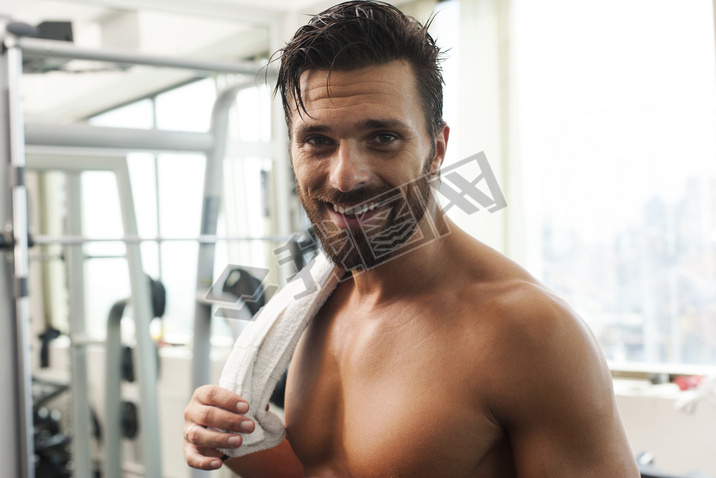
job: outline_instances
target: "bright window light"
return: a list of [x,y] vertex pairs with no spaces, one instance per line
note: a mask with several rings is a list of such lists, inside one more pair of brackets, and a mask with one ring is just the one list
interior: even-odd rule
[[[158,154],[133,152],[127,156],[139,232],[141,237],[190,238],[199,236],[206,162],[204,155],[175,153]],[[205,79],[105,112],[90,119],[91,125],[108,127],[153,128],[192,132],[209,131],[212,109],[216,96],[216,82],[212,79]],[[168,342],[187,343],[192,336],[195,305],[198,244],[189,240],[141,243],[143,265],[148,275],[163,280],[167,293],[167,304],[163,324],[164,337]],[[272,169],[272,159],[239,156],[225,159],[224,202],[220,211],[218,235],[261,237],[269,234],[270,176]],[[129,296],[130,292],[124,245],[120,243],[89,243],[84,248],[89,255],[85,268],[87,305],[90,334],[104,336],[107,313],[115,301]],[[114,177],[107,173],[83,173],[83,206],[85,234],[90,237],[119,237],[123,235],[121,214]],[[271,96],[267,86],[247,88],[239,92],[230,119],[230,141],[267,142],[271,137]],[[227,243],[219,242],[216,246],[216,265],[221,270],[229,263],[266,267],[266,260],[275,244],[264,242],[235,242],[227,253]],[[214,333],[231,335],[219,322]]]
[[565,0],[517,0],[515,22],[520,129],[519,138],[527,207],[530,270],[569,302],[594,330],[608,358],[617,364],[626,362],[716,364],[716,160],[716,82],[712,1],[679,2],[672,0],[607,0],[600,2],[576,2]]

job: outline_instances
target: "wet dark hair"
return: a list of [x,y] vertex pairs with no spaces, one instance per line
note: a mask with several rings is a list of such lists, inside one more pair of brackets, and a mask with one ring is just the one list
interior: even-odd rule
[[428,31],[432,18],[423,25],[413,18],[405,15],[395,7],[384,2],[362,1],[348,1],[332,7],[313,17],[307,25],[301,27],[280,52],[280,66],[275,93],[280,91],[289,132],[291,124],[291,107],[308,114],[301,96],[300,77],[308,69],[348,71],[374,65],[384,64],[397,60],[405,60],[410,64],[415,75],[417,88],[430,137],[434,140],[444,125],[442,116],[443,100],[443,81],[440,63],[442,59],[441,52]]

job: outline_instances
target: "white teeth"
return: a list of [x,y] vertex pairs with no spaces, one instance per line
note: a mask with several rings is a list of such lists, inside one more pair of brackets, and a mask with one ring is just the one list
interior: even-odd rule
[[375,209],[378,206],[375,202],[370,204],[365,204],[362,206],[357,206],[349,207],[339,206],[335,204],[332,204],[334,211],[338,212],[342,214],[353,215],[360,215],[366,213],[367,211]]

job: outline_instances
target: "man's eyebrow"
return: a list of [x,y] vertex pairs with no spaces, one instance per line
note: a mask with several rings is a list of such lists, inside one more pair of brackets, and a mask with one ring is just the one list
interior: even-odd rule
[[[362,130],[389,129],[407,129],[409,128],[407,124],[397,119],[366,119],[355,124],[356,128]],[[329,124],[310,124],[308,125],[303,125],[297,128],[297,133],[300,134],[305,135],[317,133],[327,133],[331,132],[332,128]]]
[[368,119],[357,124],[358,127],[362,129],[408,129],[408,125],[405,123],[397,119]]
[[318,124],[314,125],[307,125],[301,126],[296,130],[300,134],[325,133],[330,131],[332,129],[327,125]]

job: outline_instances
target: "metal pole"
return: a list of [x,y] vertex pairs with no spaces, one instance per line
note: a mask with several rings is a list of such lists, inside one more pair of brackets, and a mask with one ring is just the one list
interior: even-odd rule
[[[131,287],[131,298],[136,337],[137,369],[140,396],[139,415],[142,428],[140,439],[144,453],[145,475],[149,477],[162,477],[162,462],[157,389],[157,361],[156,346],[150,335],[150,322],[152,318],[149,284],[142,265],[140,245],[136,243],[130,243],[126,245]],[[115,172],[121,207],[124,232],[129,235],[137,235],[138,231],[127,161],[118,161]]]
[[28,237],[27,196],[25,184],[25,161],[23,121],[21,98],[22,53],[12,36],[5,41],[7,49],[5,54],[8,78],[8,117],[10,152],[10,170],[12,185],[12,219],[14,275],[15,321],[16,330],[18,389],[17,398],[19,411],[21,467],[22,477],[34,478],[34,457],[31,374],[30,359],[28,277],[29,262],[28,257]]
[[[216,100],[213,108],[211,130],[214,136],[213,148],[207,151],[202,214],[200,235],[216,235],[219,208],[221,200],[223,169],[223,161],[226,150],[226,142],[228,135],[228,113],[238,91],[249,84],[234,86],[223,91]],[[191,391],[210,382],[210,373],[211,305],[198,299],[195,305]],[[215,245],[210,243],[200,245],[197,266],[197,299],[204,295],[212,285],[215,254]],[[191,469],[191,478],[200,478],[209,476],[207,471]]]
[[[19,402],[17,398],[23,396],[23,388],[18,375],[18,368],[16,306],[13,290],[13,254],[7,251],[0,259],[0,317],[6,333],[0,334],[0,382],[6,385],[9,399],[0,400],[0,441],[3,445],[0,449],[0,461],[3,467],[3,473],[12,476],[24,477],[27,466],[26,450],[21,450],[22,437],[19,429],[26,424],[21,418]],[[0,226],[3,233],[11,234],[13,226],[12,203],[12,184],[9,165],[11,164],[9,154],[10,133],[8,123],[9,117],[5,116],[5,121],[0,129],[0,154],[4,155],[0,168]],[[7,52],[3,49],[0,53],[0,87],[4,93],[8,90],[8,69]],[[6,94],[0,94],[0,113],[7,115],[10,96]],[[0,37],[5,37],[5,22],[0,19]]]
[[[93,148],[97,150],[113,149],[125,152],[136,151],[159,151],[196,152],[205,153],[213,147],[214,141],[213,134],[207,133],[103,127],[80,124],[49,124],[27,123],[25,127],[25,137],[27,146],[44,147],[52,147],[54,153],[58,154],[55,148]],[[232,141],[227,144],[228,154],[245,156],[272,157],[278,153],[275,144],[261,142],[252,142]]]
[[[212,149],[207,152],[201,227],[200,235],[216,235],[218,215],[221,198],[223,171],[223,163],[228,133],[228,112],[238,91],[250,84],[240,84],[223,91],[216,100],[212,114],[212,121],[211,130],[214,136],[214,144]],[[192,390],[210,382],[210,346],[211,324],[211,305],[197,301],[195,308],[192,369]],[[200,245],[197,268],[197,297],[201,296],[212,286],[213,278],[215,247],[214,243],[205,243]]]
[[211,148],[213,141],[212,135],[208,133],[182,132],[125,128],[118,128],[102,127],[78,124],[35,124],[31,123],[26,125],[26,139],[28,145],[72,147],[100,148],[105,149],[110,148],[131,151],[143,150],[204,152]]
[[[214,73],[228,73],[250,75],[254,77],[265,71],[262,65],[252,62],[225,62],[197,59],[185,59],[135,53],[120,50],[104,49],[90,49],[77,47],[67,42],[24,37],[18,42],[20,47],[28,58],[56,58],[101,61],[132,65],[141,65],[170,68],[191,70],[207,74]],[[269,69],[269,75],[274,74]]]
[[62,235],[58,236],[38,235],[31,238],[33,243],[39,245],[62,244],[81,244],[93,242],[117,242],[130,243],[153,242],[196,242],[202,244],[213,244],[219,242],[245,242],[254,241],[275,242],[280,243],[289,241],[293,236],[288,235],[277,235],[257,237],[225,236],[220,236],[204,235],[192,237],[165,237],[159,236],[153,237],[125,236],[114,238],[98,238],[86,237],[79,235]]
[[[74,476],[78,478],[91,475],[92,470],[91,443],[91,421],[89,397],[89,388],[86,335],[85,298],[84,252],[81,244],[68,244],[65,250],[68,288],[70,339],[70,357],[72,408],[72,455],[74,466]],[[66,227],[69,234],[82,234],[83,230],[81,199],[82,193],[81,172],[73,172],[66,174],[66,197],[67,204]]]
[[[272,100],[271,111],[271,138],[275,146],[275,151],[272,171],[274,191],[273,197],[274,205],[272,212],[275,218],[272,222],[272,232],[280,234],[287,234],[295,228],[301,228],[300,222],[295,220],[299,217],[300,206],[297,196],[293,192],[293,179],[292,168],[289,156],[289,141],[281,99],[277,97]],[[287,28],[279,28],[279,24],[274,23],[270,31],[270,51],[277,51],[284,45],[284,35],[291,34],[298,25],[291,25]],[[283,280],[287,273],[285,267],[278,270],[279,280]]]
[[103,436],[104,455],[103,472],[103,478],[121,478],[121,436],[121,386],[122,382],[121,369],[121,322],[126,304],[125,300],[113,304],[107,322],[106,346],[105,351],[106,360],[105,367],[105,432]]

